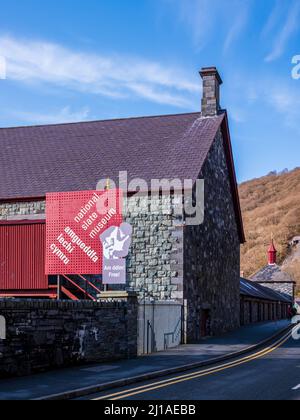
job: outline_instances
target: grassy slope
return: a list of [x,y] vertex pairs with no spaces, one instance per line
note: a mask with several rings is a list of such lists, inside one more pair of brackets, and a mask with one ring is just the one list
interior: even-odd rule
[[[279,262],[283,262],[288,254],[288,244],[291,238],[300,235],[300,168],[289,173],[276,176],[269,176],[247,182],[240,185],[240,195],[246,234],[247,243],[242,248],[241,270],[245,272],[246,277],[253,274],[266,264],[267,261],[266,252],[273,233],[275,239],[277,248],[279,252]],[[296,280],[300,283],[300,269],[296,263],[296,268],[292,270]]]

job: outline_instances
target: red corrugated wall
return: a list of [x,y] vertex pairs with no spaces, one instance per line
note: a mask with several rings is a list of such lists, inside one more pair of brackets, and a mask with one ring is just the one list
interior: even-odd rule
[[0,290],[35,290],[48,289],[48,279],[45,275],[45,244],[46,226],[44,222],[25,222],[27,223],[4,224],[0,224]]

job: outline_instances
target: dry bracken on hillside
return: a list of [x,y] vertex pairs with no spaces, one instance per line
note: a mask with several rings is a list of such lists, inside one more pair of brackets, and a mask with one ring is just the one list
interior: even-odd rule
[[[291,239],[295,236],[300,235],[300,168],[285,174],[268,176],[241,184],[239,189],[247,242],[242,248],[241,265],[241,270],[245,272],[245,276],[250,276],[267,264],[267,249],[273,234],[278,252],[278,263],[282,263],[289,253],[289,249],[288,245]],[[292,274],[300,287],[300,268],[298,264],[294,262],[287,270]]]

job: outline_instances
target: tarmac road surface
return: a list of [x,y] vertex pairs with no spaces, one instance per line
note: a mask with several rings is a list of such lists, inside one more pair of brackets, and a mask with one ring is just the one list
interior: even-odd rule
[[135,400],[166,401],[191,400],[195,401],[200,400],[300,400],[300,340],[296,340],[288,333],[270,345],[250,355],[243,356],[231,361],[210,367],[171,376],[154,381],[147,382],[90,396],[84,399],[95,400],[109,400],[114,401]]

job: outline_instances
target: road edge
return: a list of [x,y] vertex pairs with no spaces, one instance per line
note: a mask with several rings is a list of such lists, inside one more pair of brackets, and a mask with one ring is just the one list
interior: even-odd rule
[[213,358],[205,361],[188,364],[158,371],[151,372],[141,375],[129,378],[120,379],[115,381],[100,384],[73,390],[32,399],[32,400],[37,401],[71,400],[70,399],[78,398],[108,390],[123,387],[134,384],[175,374],[180,373],[226,361],[233,359],[239,356],[251,353],[256,350],[273,341],[285,333],[292,329],[293,326],[290,325],[282,329],[275,334],[259,343],[246,348],[237,352],[227,354],[221,357]]

